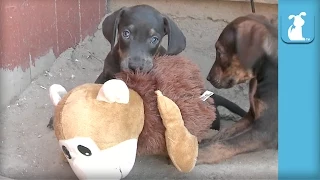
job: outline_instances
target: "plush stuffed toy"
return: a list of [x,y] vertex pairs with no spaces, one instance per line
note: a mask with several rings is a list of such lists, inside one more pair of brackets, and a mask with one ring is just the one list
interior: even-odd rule
[[76,175],[80,179],[120,179],[126,177],[133,167],[137,155],[164,155],[169,156],[175,167],[182,172],[190,172],[195,165],[198,151],[198,142],[204,138],[215,118],[215,110],[213,105],[198,98],[204,91],[204,84],[198,67],[185,58],[178,56],[165,56],[155,59],[153,69],[148,73],[121,72],[116,75],[117,79],[111,80],[102,85],[94,84],[86,84],[79,86],[68,92],[60,85],[55,84],[50,87],[50,96],[55,108],[54,128],[60,147]]
[[[50,96],[53,103],[56,107],[54,125],[55,133],[62,151],[67,159],[73,170],[79,179],[121,179],[127,176],[134,164],[136,155],[137,144],[137,140],[143,128],[144,122],[144,108],[142,99],[136,92],[128,88],[124,82],[120,80],[109,80],[104,85],[90,84],[85,84],[75,88],[68,93],[61,85],[55,84],[50,87]],[[168,149],[168,153],[174,165],[182,172],[188,172],[192,170],[196,162],[198,151],[198,142],[196,137],[189,133],[184,124],[179,108],[173,101],[162,95],[161,91],[156,91],[158,100],[158,106],[166,131],[165,136]]]
[[67,159],[71,167],[79,179],[97,179],[101,178],[112,179],[120,179],[129,173],[135,161],[137,142],[138,137],[142,130],[144,123],[144,113],[143,102],[141,98],[135,91],[129,90],[124,82],[119,80],[113,80],[105,83],[103,86],[98,84],[86,84],[79,86],[68,92],[61,85],[55,84],[50,87],[50,97],[55,107],[55,117],[54,124],[55,134],[59,142],[59,146]]
[[143,130],[139,136],[137,154],[140,155],[168,155],[165,138],[165,129],[157,107],[157,97],[155,93],[156,90],[160,90],[163,94],[174,102],[179,107],[185,126],[192,135],[196,136],[199,142],[206,138],[212,124],[216,117],[214,103],[212,97],[204,101],[199,98],[206,91],[203,77],[199,68],[197,65],[188,59],[182,56],[162,56],[154,59],[154,67],[150,72],[146,73],[121,72],[116,74],[116,78],[123,80],[129,88],[134,89],[142,98],[144,103],[145,119]]

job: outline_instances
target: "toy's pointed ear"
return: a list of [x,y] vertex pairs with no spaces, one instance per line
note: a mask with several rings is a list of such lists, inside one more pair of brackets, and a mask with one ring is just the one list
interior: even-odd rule
[[117,79],[113,79],[104,83],[99,91],[98,95],[97,96],[97,100],[102,101],[104,101],[110,103],[115,103],[113,102],[125,104],[129,103],[129,89],[125,83],[124,81]]
[[62,86],[58,84],[55,84],[51,85],[49,89],[50,97],[51,100],[54,106],[58,106],[57,105],[60,101],[62,97],[66,94],[67,94],[67,93],[66,89]]

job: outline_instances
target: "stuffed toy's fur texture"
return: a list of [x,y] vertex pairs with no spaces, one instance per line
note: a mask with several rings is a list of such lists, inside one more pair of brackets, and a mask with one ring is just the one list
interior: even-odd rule
[[144,127],[139,137],[137,155],[167,155],[167,151],[165,139],[165,129],[157,107],[157,97],[155,93],[156,90],[160,90],[167,97],[177,104],[180,109],[185,125],[191,134],[196,136],[199,142],[200,141],[205,138],[205,134],[209,131],[212,123],[215,119],[215,107],[211,104],[202,101],[199,97],[205,91],[204,86],[204,82],[201,75],[200,70],[197,65],[193,63],[189,60],[181,56],[163,56],[155,59],[154,64],[154,68],[148,73],[140,73],[122,72],[117,74],[116,78],[123,80],[129,88],[133,89],[143,98],[145,113],[145,122]]

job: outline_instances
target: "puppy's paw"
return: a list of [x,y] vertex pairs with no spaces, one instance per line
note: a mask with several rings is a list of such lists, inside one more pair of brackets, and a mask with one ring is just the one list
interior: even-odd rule
[[166,157],[167,163],[167,165],[173,165],[173,164],[169,156]]
[[213,144],[209,145],[206,147],[199,148],[197,161],[196,164],[196,165],[207,164],[217,164],[228,158],[229,158],[228,153],[224,152],[224,151],[228,151],[228,149],[224,149],[226,148],[221,144],[217,143],[211,143]]
[[47,126],[48,129],[53,130],[54,130],[54,129],[53,125],[49,123]]
[[49,123],[47,124],[47,128],[51,129],[49,130],[54,130],[53,123],[54,117],[51,117]]

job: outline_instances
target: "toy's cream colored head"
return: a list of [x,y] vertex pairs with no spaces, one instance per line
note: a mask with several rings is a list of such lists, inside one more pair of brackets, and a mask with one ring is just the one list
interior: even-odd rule
[[95,84],[86,84],[79,86],[68,92],[61,85],[55,84],[50,87],[50,97],[55,107],[54,129],[61,148],[74,172],[79,179],[121,179],[128,175],[134,164],[136,156],[137,144],[137,140],[143,128],[144,122],[144,115],[143,102],[140,96],[134,91],[128,88],[124,82],[120,80],[113,79],[108,81],[103,85]]

